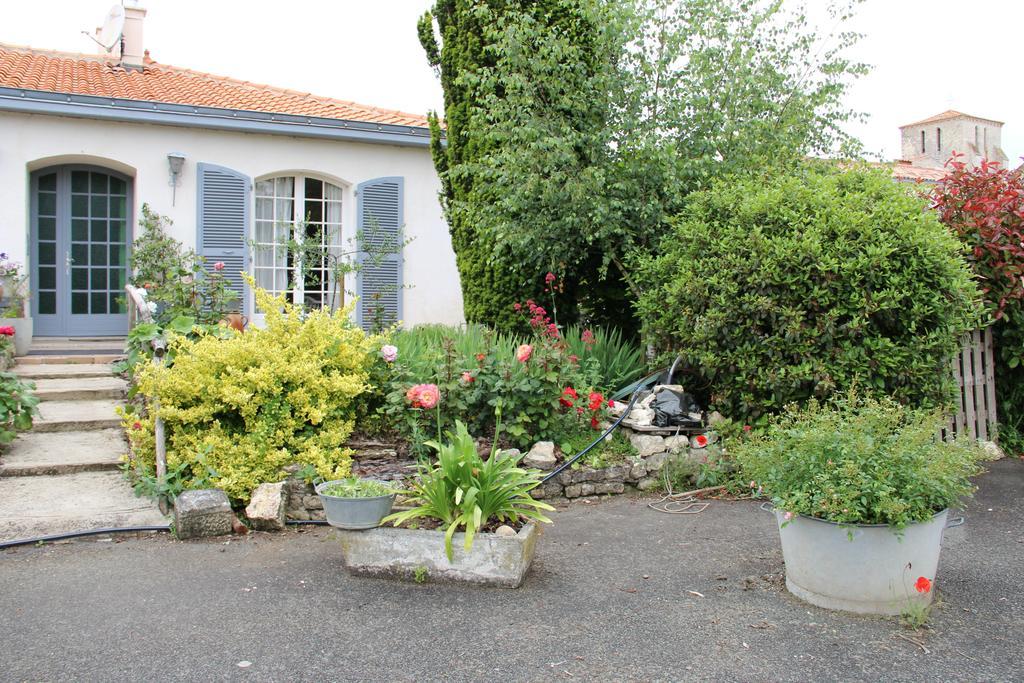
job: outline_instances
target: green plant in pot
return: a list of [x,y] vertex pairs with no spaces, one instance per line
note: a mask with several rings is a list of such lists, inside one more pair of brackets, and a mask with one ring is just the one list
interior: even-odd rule
[[328,523],[336,528],[359,530],[374,528],[380,525],[382,519],[391,512],[397,492],[395,488],[386,483],[374,480],[349,477],[348,478],[324,482],[316,485],[315,489],[323,505]]
[[948,510],[975,490],[970,478],[981,472],[982,448],[966,439],[946,442],[939,437],[945,422],[941,412],[908,408],[889,398],[867,398],[853,391],[826,404],[811,400],[805,408],[791,407],[771,421],[764,431],[734,447],[734,455],[751,487],[771,498],[779,524],[788,590],[817,606],[864,613],[895,614],[930,604]]

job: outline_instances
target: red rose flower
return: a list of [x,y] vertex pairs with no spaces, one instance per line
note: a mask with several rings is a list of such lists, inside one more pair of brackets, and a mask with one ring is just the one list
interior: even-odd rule
[[918,592],[923,594],[927,593],[931,590],[932,584],[928,578],[922,576],[917,579],[915,583],[915,588]]
[[0,329],[0,335],[5,336],[15,336],[15,331],[13,326],[2,326]]
[[601,408],[604,402],[604,398],[602,394],[598,392],[591,392],[588,397],[590,410],[595,411]]
[[698,435],[694,438],[694,442],[697,448],[702,448],[706,447],[708,443],[708,438],[704,435]]
[[476,355],[476,359],[478,363],[483,363],[484,359],[485,361],[486,355],[483,353],[479,353]]
[[555,281],[556,277],[554,273],[550,272],[548,272],[545,277],[545,283],[549,285]]

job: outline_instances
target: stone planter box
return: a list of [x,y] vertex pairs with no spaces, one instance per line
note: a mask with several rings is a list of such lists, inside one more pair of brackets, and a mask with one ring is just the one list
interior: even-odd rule
[[444,531],[380,527],[365,531],[335,530],[342,546],[344,565],[349,572],[360,575],[407,579],[460,582],[509,588],[515,588],[521,585],[532,562],[539,533],[538,525],[530,522],[514,536],[500,536],[489,533],[476,533],[471,551],[467,553],[463,547],[465,537],[462,532],[453,536],[453,561],[449,562],[445,552]]

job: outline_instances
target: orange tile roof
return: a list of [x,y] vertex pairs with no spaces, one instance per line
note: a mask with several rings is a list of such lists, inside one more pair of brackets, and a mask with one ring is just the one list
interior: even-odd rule
[[904,160],[898,160],[890,164],[879,164],[879,166],[891,166],[893,178],[900,180],[932,182],[940,182],[948,172],[944,169],[914,166],[911,162]]
[[1000,124],[1004,122],[968,114],[953,110],[947,110],[947,111],[916,122],[902,125],[901,128],[937,122],[962,117],[982,120]]
[[273,113],[426,128],[428,124],[424,116],[354,103],[157,63],[146,54],[146,63],[143,69],[126,69],[99,56],[65,53],[0,44],[0,86],[13,88],[260,112]]

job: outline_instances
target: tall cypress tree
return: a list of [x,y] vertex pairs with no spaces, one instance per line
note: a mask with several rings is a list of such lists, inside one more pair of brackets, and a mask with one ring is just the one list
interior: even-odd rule
[[[519,89],[512,102],[505,102],[507,84],[542,76],[519,61],[504,58],[510,51],[509,40],[564,41],[584,46],[584,59],[598,59],[594,39],[596,29],[583,10],[583,0],[436,0],[433,10],[419,19],[418,34],[429,61],[439,72],[445,101],[444,132],[436,112],[430,114],[433,160],[441,181],[441,198],[452,239],[460,275],[466,320],[504,328],[516,326],[510,304],[541,293],[548,268],[569,276],[565,298],[569,298],[577,279],[554,263],[542,266],[529,254],[519,253],[532,245],[511,245],[497,238],[496,230],[515,232],[518,221],[551,221],[551,205],[560,206],[555,188],[556,200],[539,209],[520,199],[523,192],[536,192],[536,188],[525,188],[495,172],[508,145],[521,145],[523,140],[507,133],[508,128],[523,124],[509,113],[531,107],[530,97]],[[603,127],[601,117],[594,118],[592,104],[565,112],[559,107],[558,116],[573,120],[568,128]],[[509,217],[498,204],[515,204],[521,208]],[[591,161],[582,153],[575,162],[590,165]],[[539,131],[541,137],[559,136],[556,131]],[[442,41],[439,47],[435,37],[435,22]],[[577,263],[580,255],[572,255],[566,262]],[[565,88],[566,83],[551,84],[554,89]]]

